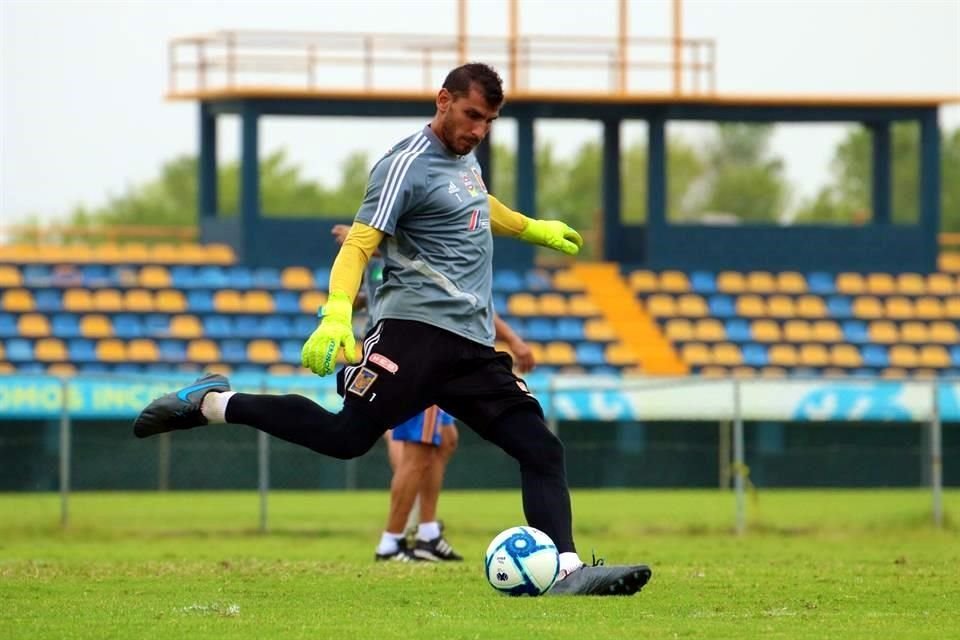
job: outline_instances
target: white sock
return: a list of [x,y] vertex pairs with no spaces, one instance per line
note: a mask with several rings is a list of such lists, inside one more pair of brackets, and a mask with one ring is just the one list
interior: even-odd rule
[[418,527],[417,538],[419,540],[428,541],[436,539],[440,536],[439,522],[432,522],[420,523]]
[[558,580],[562,579],[574,571],[584,566],[584,564],[581,560],[576,552],[559,553],[560,569]]
[[210,424],[226,424],[225,413],[228,401],[236,392],[232,391],[220,392],[211,391],[206,394],[201,403],[201,412]]
[[380,542],[376,550],[377,553],[382,555],[396,553],[399,548],[398,541],[404,538],[404,533],[391,533],[386,531],[382,534]]

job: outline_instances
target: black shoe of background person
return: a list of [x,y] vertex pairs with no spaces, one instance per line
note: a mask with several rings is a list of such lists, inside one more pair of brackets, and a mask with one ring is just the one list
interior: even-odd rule
[[442,535],[429,541],[417,540],[412,553],[420,559],[430,561],[463,561],[463,557],[455,552],[451,546]]

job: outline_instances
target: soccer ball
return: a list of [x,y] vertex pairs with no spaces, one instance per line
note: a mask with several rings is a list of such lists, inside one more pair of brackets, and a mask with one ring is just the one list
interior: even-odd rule
[[494,538],[486,550],[485,559],[486,576],[491,586],[499,592],[514,596],[526,595],[537,596],[544,594],[552,587],[559,573],[559,554],[553,541],[543,532],[535,528],[527,526],[516,526],[503,531]]

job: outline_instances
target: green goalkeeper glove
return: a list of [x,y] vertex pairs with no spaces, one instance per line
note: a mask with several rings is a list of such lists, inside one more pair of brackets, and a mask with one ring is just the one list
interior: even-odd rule
[[336,365],[337,355],[342,345],[347,361],[353,363],[357,362],[355,341],[352,325],[352,302],[345,293],[332,293],[320,313],[322,321],[303,345],[301,356],[302,365],[318,375],[323,376],[333,373]]
[[529,219],[526,227],[517,238],[521,240],[553,249],[569,255],[577,255],[583,243],[582,238],[579,233],[562,221]]

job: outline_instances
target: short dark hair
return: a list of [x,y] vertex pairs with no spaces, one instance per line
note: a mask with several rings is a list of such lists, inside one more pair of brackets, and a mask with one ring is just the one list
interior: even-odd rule
[[489,105],[493,107],[498,107],[503,103],[504,97],[502,85],[502,79],[492,67],[483,63],[467,63],[450,71],[444,81],[442,87],[455,96],[464,97],[468,95],[472,85],[476,85],[483,95]]

